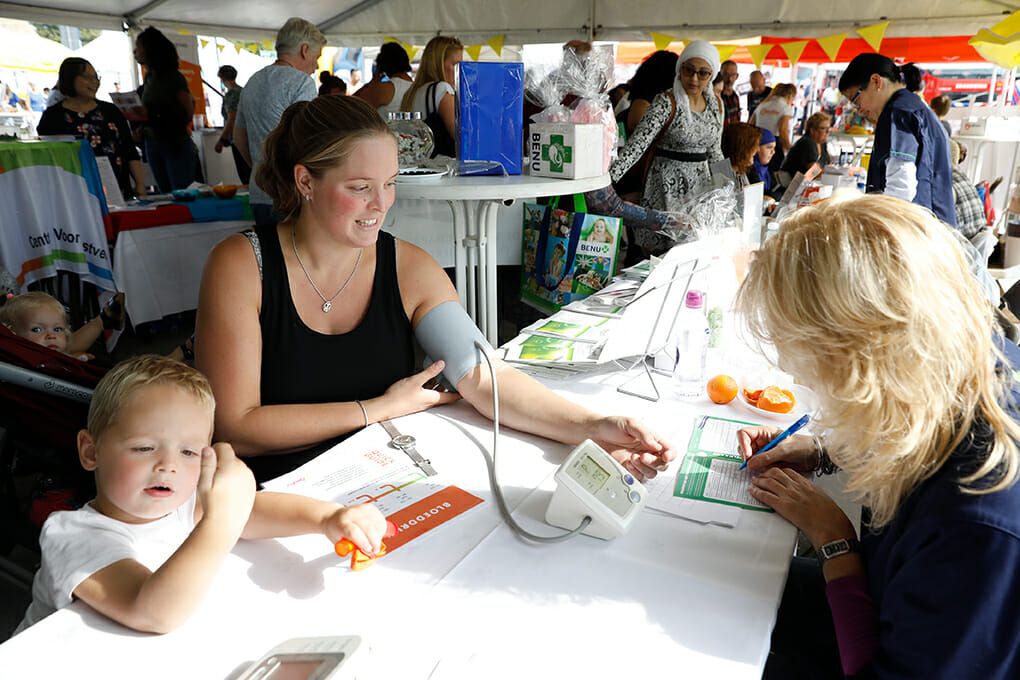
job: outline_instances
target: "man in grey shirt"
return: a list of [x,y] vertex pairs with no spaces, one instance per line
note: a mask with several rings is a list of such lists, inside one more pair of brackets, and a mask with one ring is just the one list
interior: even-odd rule
[[278,33],[276,43],[277,61],[255,73],[249,80],[242,91],[234,130],[234,144],[252,168],[252,176],[249,186],[252,211],[257,226],[273,223],[279,218],[272,213],[272,200],[256,183],[257,170],[262,160],[262,143],[279,122],[284,111],[295,102],[311,100],[317,96],[316,84],[310,76],[316,70],[317,62],[326,43],[325,37],[314,25],[304,19],[293,17],[287,21]]

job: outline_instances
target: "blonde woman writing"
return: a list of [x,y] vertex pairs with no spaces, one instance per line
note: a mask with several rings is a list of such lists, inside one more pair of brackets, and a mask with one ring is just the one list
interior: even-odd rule
[[[1020,467],[1014,367],[1018,351],[998,337],[990,306],[983,297],[951,232],[928,211],[894,197],[868,196],[797,212],[756,256],[736,301],[756,338],[775,345],[780,365],[817,391],[821,398],[820,441],[798,436],[748,462],[754,476],[750,493],[798,527],[818,550],[822,567],[795,559],[781,605],[765,677],[982,678],[1020,678],[1020,486],[1015,485]],[[847,488],[865,505],[865,526],[859,544],[850,520],[811,480],[812,472],[835,464],[847,474]],[[778,432],[762,426],[740,432],[741,450],[746,459]]]

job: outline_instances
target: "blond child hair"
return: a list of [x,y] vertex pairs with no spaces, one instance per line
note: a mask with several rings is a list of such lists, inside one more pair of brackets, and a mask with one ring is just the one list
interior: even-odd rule
[[23,321],[26,314],[37,309],[47,307],[59,312],[64,318],[66,323],[66,311],[60,301],[47,293],[36,291],[28,291],[10,298],[0,309],[0,323],[14,331]]
[[848,490],[871,508],[874,527],[888,523],[911,491],[941,468],[979,419],[991,427],[992,439],[987,458],[960,482],[962,492],[976,494],[994,493],[1014,484],[1020,471],[1020,428],[1001,405],[1007,387],[992,358],[1004,360],[994,344],[995,324],[992,309],[969,270],[965,256],[948,228],[923,208],[892,197],[873,195],[824,203],[795,213],[755,256],[736,302],[756,340],[776,346],[781,368],[819,390],[823,408],[817,427],[831,430],[826,442],[830,458],[848,474]]
[[87,430],[98,440],[102,434],[115,420],[118,412],[138,389],[151,385],[172,385],[184,390],[209,409],[210,422],[214,415],[215,401],[211,386],[203,374],[181,362],[159,355],[142,355],[120,362],[104,376],[97,385],[89,408]]

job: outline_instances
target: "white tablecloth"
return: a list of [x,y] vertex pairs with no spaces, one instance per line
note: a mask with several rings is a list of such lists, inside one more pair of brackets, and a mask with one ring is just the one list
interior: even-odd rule
[[158,320],[167,315],[197,308],[199,290],[203,268],[209,252],[221,239],[252,226],[247,220],[180,224],[121,232],[118,236],[114,254],[117,288],[125,293],[125,302],[131,322],[136,325]]
[[[776,515],[745,511],[734,529],[706,526],[645,510],[626,536],[609,542],[582,536],[562,544],[538,546],[523,542],[506,529],[490,496],[480,446],[491,447],[490,424],[462,403],[396,421],[400,431],[417,436],[419,449],[445,477],[487,502],[391,553],[365,572],[350,572],[320,536],[240,543],[222,565],[213,587],[195,614],[179,629],[161,637],[130,632],[77,602],[0,646],[0,666],[5,677],[148,678],[230,678],[278,642],[298,635],[362,635],[364,648],[355,656],[360,678],[399,679],[684,677],[758,680],[760,676],[795,537],[794,529]],[[541,522],[553,487],[551,477],[568,447],[505,430],[500,452],[501,481],[516,518],[531,530],[552,535],[559,532]],[[736,406],[688,405],[665,401],[655,404],[617,394],[614,387],[622,377],[609,374],[559,386],[568,395],[593,407],[641,415],[684,449],[695,413],[739,416]],[[369,430],[340,446],[355,446],[380,433]]]

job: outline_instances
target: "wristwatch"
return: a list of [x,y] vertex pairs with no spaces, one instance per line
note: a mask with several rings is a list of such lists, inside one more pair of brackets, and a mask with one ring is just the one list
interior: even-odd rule
[[389,443],[391,447],[401,450],[428,476],[435,476],[439,473],[431,466],[431,461],[422,457],[416,450],[416,441],[415,437],[403,434],[395,427],[391,421],[385,420],[380,423],[391,439]]
[[855,552],[859,552],[860,546],[858,539],[854,537],[836,540],[820,546],[817,552],[819,560],[822,564],[831,559],[842,555]]

